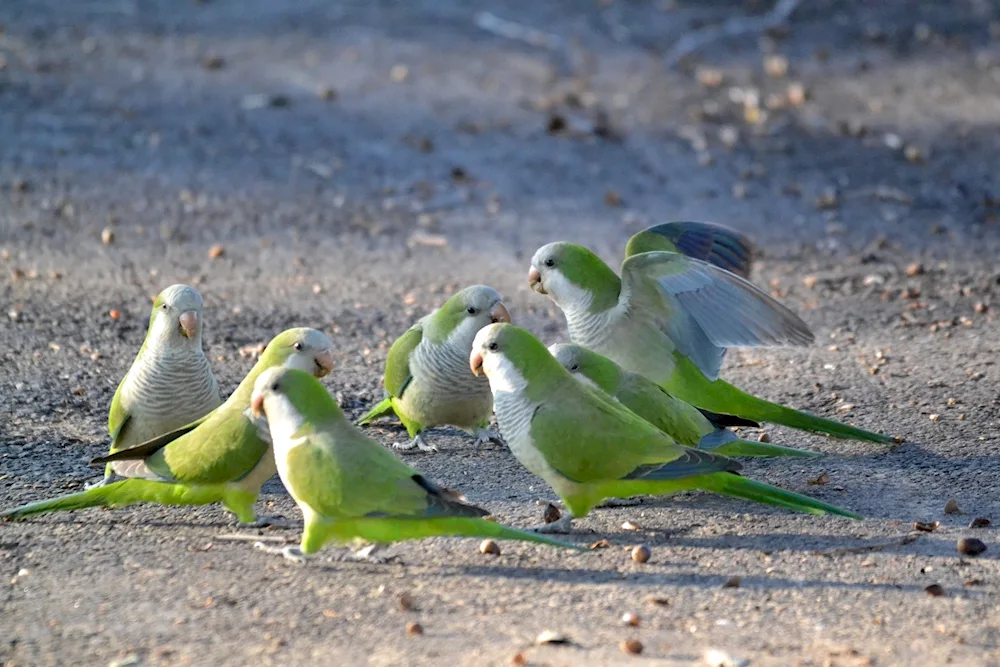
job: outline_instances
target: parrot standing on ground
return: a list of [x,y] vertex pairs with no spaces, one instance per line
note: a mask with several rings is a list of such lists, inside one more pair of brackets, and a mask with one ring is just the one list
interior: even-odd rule
[[811,498],[751,480],[737,474],[742,464],[729,458],[683,446],[600,391],[585,386],[564,369],[543,344],[526,331],[508,324],[493,324],[478,332],[469,364],[475,374],[486,373],[493,393],[497,419],[504,439],[515,457],[531,472],[549,483],[570,512],[555,522],[536,528],[544,533],[569,531],[573,517],[581,518],[606,498],[626,498],[639,495],[663,495],[685,490],[699,489],[814,514],[834,514],[854,518],[860,516]]
[[355,557],[367,558],[379,544],[441,535],[511,539],[568,547],[574,546],[532,533],[521,531],[482,519],[489,512],[465,503],[458,496],[434,484],[351,424],[327,390],[310,374],[290,368],[273,368],[260,375],[256,382],[251,403],[254,413],[267,419],[280,479],[303,512],[305,524],[299,547],[273,548],[258,542],[254,547],[299,562],[331,540],[342,543],[361,540],[373,543],[372,548],[364,549]]
[[644,252],[625,259],[619,276],[589,249],[563,241],[544,246],[535,253],[528,276],[532,289],[547,295],[564,311],[572,341],[611,359],[627,370],[645,375],[678,398],[708,411],[841,437],[884,443],[891,443],[893,438],[822,418],[752,396],[718,378],[727,348],[810,344],[815,338],[801,319],[751,283],[712,264],[680,254],[664,251]]
[[267,427],[252,416],[250,408],[251,393],[257,377],[267,369],[280,366],[300,369],[321,378],[332,369],[332,344],[325,334],[313,329],[297,328],[282,332],[269,343],[252,369],[225,403],[196,422],[140,445],[96,459],[91,463],[112,463],[116,473],[127,479],[77,493],[32,503],[0,513],[0,518],[15,519],[53,511],[77,510],[95,506],[118,507],[139,503],[171,505],[200,505],[221,502],[244,524],[277,523],[272,520],[258,520],[253,508],[264,482],[275,474],[276,468]]
[[[202,297],[193,287],[179,284],[164,289],[154,301],[145,339],[131,367],[118,386],[111,404],[108,421],[108,428],[111,439],[110,453],[129,448],[182,427],[202,417],[221,404],[218,386],[202,347]],[[114,476],[112,465],[107,464],[104,479],[91,486],[102,486],[111,482]]]
[[427,443],[422,433],[425,429],[440,425],[453,425],[476,436],[476,445],[497,437],[487,428],[492,415],[492,398],[488,382],[469,373],[467,361],[475,334],[483,327],[494,322],[510,322],[510,315],[496,290],[487,286],[477,285],[463,289],[451,297],[437,310],[424,317],[393,343],[389,351],[384,376],[384,386],[388,395],[357,422],[365,426],[377,418],[394,412],[406,427],[412,443],[393,445],[398,449],[409,450],[417,447],[422,451],[438,451],[435,446]]
[[791,456],[796,457],[820,457],[821,453],[762,442],[742,440],[726,427],[733,426],[760,426],[755,422],[704,411],[676,398],[645,376],[625,370],[609,359],[583,347],[571,344],[557,344],[549,347],[549,351],[564,368],[585,384],[608,394],[627,408],[655,426],[671,437],[679,444],[726,456],[763,457]]

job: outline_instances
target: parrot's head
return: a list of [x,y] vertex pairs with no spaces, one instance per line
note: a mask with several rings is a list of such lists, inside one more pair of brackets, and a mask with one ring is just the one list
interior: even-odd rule
[[527,387],[528,383],[543,378],[563,374],[562,370],[543,344],[528,331],[507,323],[496,323],[481,329],[475,337],[469,362],[472,371],[476,376],[483,372],[488,378],[493,392],[515,392]]
[[287,330],[279,334],[268,343],[258,362],[264,369],[278,366],[297,369],[310,373],[316,377],[323,377],[333,369],[333,345],[329,338],[318,330],[302,327]]
[[251,411],[256,418],[266,418],[274,441],[287,440],[306,422],[315,424],[330,418],[343,416],[336,403],[316,377],[309,372],[295,368],[279,366],[267,369],[256,378],[251,398]]
[[590,384],[608,393],[615,393],[618,367],[610,360],[584,347],[574,344],[555,344],[547,348],[552,356],[559,362],[561,366],[586,384]]
[[196,289],[187,285],[177,284],[164,289],[154,300],[147,337],[150,343],[157,343],[173,345],[186,344],[196,347],[201,346],[203,299]]
[[439,310],[432,314],[425,326],[429,336],[442,340],[449,339],[463,341],[466,349],[477,332],[484,327],[497,322],[509,323],[511,320],[509,312],[503,303],[500,294],[493,288],[483,285],[474,285],[461,290],[446,301]]
[[582,246],[566,242],[556,242],[540,247],[533,256],[528,276],[529,286],[538,293],[547,295],[563,310],[589,310],[596,304],[606,302],[605,296],[616,298],[621,284],[616,274],[592,251]]

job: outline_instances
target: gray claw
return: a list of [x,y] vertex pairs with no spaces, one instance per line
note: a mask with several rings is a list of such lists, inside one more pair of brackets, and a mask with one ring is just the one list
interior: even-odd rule
[[418,434],[410,443],[393,443],[393,448],[402,451],[409,451],[416,448],[423,452],[438,452],[438,448],[434,445],[426,442],[422,434]]
[[298,564],[305,564],[305,557],[298,546],[291,545],[283,547],[271,547],[259,541],[254,543],[253,548],[269,554],[280,555],[286,560]]
[[557,520],[553,522],[539,525],[529,529],[530,531],[539,533],[548,534],[558,533],[559,534],[567,534],[572,532],[572,525],[573,517],[567,513]]

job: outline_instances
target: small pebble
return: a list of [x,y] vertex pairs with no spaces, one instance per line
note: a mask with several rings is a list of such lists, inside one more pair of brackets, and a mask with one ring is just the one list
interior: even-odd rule
[[639,615],[634,612],[626,612],[621,619],[622,623],[626,625],[634,627],[638,627],[641,623],[641,619]]
[[947,514],[960,514],[961,510],[958,504],[956,499],[952,498],[947,501],[944,508],[944,512]]
[[980,540],[976,538],[960,538],[957,543],[957,549],[960,554],[971,556],[978,556],[987,550],[987,546]]
[[490,539],[486,539],[481,542],[479,549],[482,554],[488,554],[497,556],[501,555],[501,551],[496,542]]
[[550,644],[557,644],[557,645],[570,643],[569,638],[564,634],[550,630],[546,630],[537,635],[535,642],[537,645]]
[[770,76],[776,78],[780,78],[787,75],[789,68],[789,62],[787,58],[781,55],[771,55],[764,59],[764,68],[766,73]]
[[737,588],[741,587],[741,578],[738,576],[732,576],[723,583],[722,588]]
[[208,254],[210,259],[215,259],[219,258],[223,256],[225,251],[224,247],[220,244],[214,244],[209,250]]
[[121,315],[120,311],[117,309],[112,308],[109,312],[109,316],[112,320],[116,320],[120,319]]
[[977,529],[978,528],[985,528],[991,526],[991,521],[986,518],[979,517],[972,520],[969,525],[969,528]]
[[923,265],[919,263],[912,263],[908,265],[905,271],[906,275],[912,277],[916,276],[921,275],[925,272]]
[[424,631],[422,625],[415,622],[411,622],[406,625],[406,634],[409,636],[415,636],[422,635]]
[[621,527],[623,530],[627,530],[634,531],[641,530],[640,526],[630,521],[625,521]]
[[918,531],[925,532],[932,532],[936,530],[940,525],[940,521],[930,522],[920,522],[918,521],[913,523],[913,528]]
[[631,557],[633,561],[640,563],[645,563],[651,558],[651,550],[645,545],[636,545],[631,552]]
[[771,441],[770,435],[765,431],[764,431],[759,434],[758,438],[758,442],[765,443],[770,443]]
[[101,233],[101,240],[104,245],[110,245],[114,242],[115,238],[115,234],[113,229],[109,227],[105,227]]
[[924,589],[926,593],[932,596],[937,597],[946,595],[946,591],[941,585],[937,584],[933,584],[928,586]]
[[397,597],[397,604],[400,610],[407,612],[415,610],[415,603],[414,599],[410,593],[404,592]]
[[634,655],[641,654],[644,648],[642,643],[636,639],[629,639],[621,642],[620,647],[623,653]]
[[977,302],[974,307],[974,312],[977,314],[985,314],[988,310],[987,304],[981,302]]

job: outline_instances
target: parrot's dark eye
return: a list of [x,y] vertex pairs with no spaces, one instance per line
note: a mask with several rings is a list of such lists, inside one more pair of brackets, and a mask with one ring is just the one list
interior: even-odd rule
[[492,351],[496,351],[499,347],[497,343],[496,342],[492,342],[488,344],[488,349]]
[[475,315],[477,312],[477,308],[471,306],[467,308],[467,313],[471,315]]
[[296,350],[300,352],[303,348],[302,342],[295,342],[292,347]]
[[555,266],[555,260],[551,258],[544,260],[544,264],[546,267],[550,267],[550,268]]
[[167,310],[168,308],[168,304],[164,303],[161,307],[163,310]]
[[280,387],[278,383],[275,383],[271,385],[271,390],[274,391],[278,391]]
[[579,368],[578,364],[573,364],[570,369],[571,371],[575,371]]

